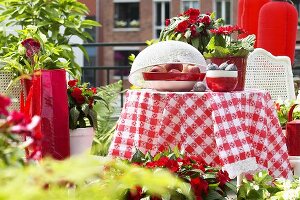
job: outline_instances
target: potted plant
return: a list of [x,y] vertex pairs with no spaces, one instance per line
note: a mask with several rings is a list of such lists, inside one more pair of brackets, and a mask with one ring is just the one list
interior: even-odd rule
[[89,87],[89,83],[84,83],[80,85],[77,79],[68,81],[68,86],[67,90],[68,100],[69,118],[70,140],[70,149],[71,155],[79,154],[85,151],[91,147],[97,126],[97,113],[94,109],[95,99],[97,99],[96,92],[97,94],[97,89],[93,87]]
[[238,71],[238,84],[234,90],[239,91],[244,90],[246,71],[247,62],[247,58],[249,53],[254,50],[255,36],[254,34],[246,36],[245,38],[240,38],[239,35],[246,33],[243,29],[237,26],[221,26],[216,29],[210,30],[212,36],[207,46],[207,50],[208,51],[204,52],[204,57],[211,60],[211,62],[220,65],[224,62],[224,65],[231,64],[236,64]]
[[41,123],[37,130],[43,137],[42,144],[43,147],[42,152],[43,156],[48,156],[50,155],[58,159],[62,159],[69,156],[69,151],[64,147],[69,146],[68,120],[66,86],[66,73],[69,69],[69,62],[61,56],[64,46],[55,44],[48,42],[47,37],[34,26],[28,26],[28,27],[17,32],[17,36],[19,40],[17,44],[11,43],[5,50],[7,53],[0,58],[4,65],[1,70],[14,73],[17,81],[20,79],[23,84],[24,88],[21,95],[20,110],[26,115],[31,116],[36,115],[41,116]]
[[63,45],[56,44],[49,42],[46,36],[35,26],[29,26],[17,31],[17,35],[14,37],[18,38],[18,42],[10,44],[9,43],[7,47],[3,47],[3,51],[7,53],[0,56],[0,58],[3,64],[1,70],[14,73],[15,77],[25,77],[29,78],[35,71],[39,70],[48,69],[46,70],[55,69],[62,69],[66,70],[71,73],[72,73],[69,69],[69,61],[64,59],[63,55],[64,47]]
[[[76,0],[53,0],[49,1],[41,0],[16,0],[12,1],[0,0],[1,9],[0,18],[0,22],[4,24],[4,26],[9,27],[15,26],[17,30],[18,28],[24,29],[29,26],[33,26],[37,27],[38,31],[44,35],[48,39],[47,43],[60,46],[62,47],[59,53],[62,58],[69,62],[69,71],[75,78],[80,78],[81,74],[81,68],[75,61],[75,56],[70,41],[72,37],[77,36],[85,42],[89,40],[93,40],[91,36],[85,29],[90,29],[96,26],[101,26],[97,21],[85,19],[86,16],[89,11],[86,5]],[[2,47],[8,47],[8,49],[12,46],[18,46],[19,37],[14,37],[13,33],[8,34],[2,34],[0,42]],[[83,46],[78,46],[83,52],[86,57],[89,57]],[[12,51],[8,51],[2,50],[2,55],[3,55]]]

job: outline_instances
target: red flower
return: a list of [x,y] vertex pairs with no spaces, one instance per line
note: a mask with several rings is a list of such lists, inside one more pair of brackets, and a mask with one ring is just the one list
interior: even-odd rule
[[165,166],[171,171],[175,173],[176,172],[179,170],[179,166],[177,162],[177,161],[169,159],[166,164]]
[[76,85],[78,81],[77,79],[73,80],[68,81],[68,85],[71,87],[77,86]]
[[97,89],[94,87],[92,87],[91,90],[93,93],[94,94],[98,93],[97,92]]
[[192,178],[190,182],[192,188],[194,193],[197,198],[198,199],[202,199],[202,196],[203,194],[206,195],[208,194],[209,186],[209,185],[206,181],[199,177],[195,177],[197,178]]
[[88,99],[89,103],[88,104],[91,109],[93,107],[94,99],[93,98],[90,98]]
[[191,35],[194,37],[198,36],[197,35],[196,27],[197,26],[193,25],[190,27],[191,33]]
[[132,189],[130,189],[129,194],[127,199],[130,200],[139,200],[141,199],[143,194],[142,187],[138,186],[134,186],[136,187]]
[[184,12],[184,15],[189,16],[191,16],[188,18],[193,19],[197,19],[199,17],[200,13],[199,9],[191,8]]
[[178,162],[182,162],[182,165],[185,166],[192,164],[191,163],[191,161],[189,157],[185,156],[182,158],[178,158],[177,160]]
[[23,113],[15,111],[11,112],[7,119],[9,123],[16,124],[20,124],[25,121],[25,115]]
[[176,32],[185,33],[185,32],[187,29],[189,25],[188,21],[186,20],[181,22],[180,22],[176,28],[175,32],[176,30]]
[[71,94],[71,96],[75,99],[78,104],[83,104],[85,101],[85,99],[83,95],[82,94],[82,90],[80,88],[76,87]]
[[151,169],[157,167],[157,162],[153,161],[152,162],[148,162],[146,163],[146,167]]
[[211,22],[211,20],[209,16],[204,16],[201,20],[200,18],[200,22],[206,25],[209,25]]
[[220,187],[223,187],[226,183],[230,181],[232,179],[230,179],[227,171],[224,171],[220,170],[217,174],[217,176],[216,176],[219,183]]
[[0,95],[0,115],[2,114],[6,116],[8,115],[7,107],[11,104],[10,98],[9,98],[5,96]]
[[169,158],[164,156],[165,157],[161,157],[158,161],[157,159],[157,165],[158,167],[162,167],[166,166],[167,162],[168,162]]
[[218,35],[229,35],[236,31],[242,31],[242,29],[237,26],[223,26],[221,27],[217,28],[219,29],[213,29],[212,28],[211,33]]
[[281,107],[280,109],[280,105],[277,101],[275,104],[275,107],[278,112],[279,110],[280,112]]
[[170,19],[166,19],[165,22],[165,26],[167,26],[171,23]]
[[25,39],[21,44],[26,48],[26,54],[27,58],[31,59],[32,60],[33,60],[33,56],[39,52],[40,50],[40,45],[39,41],[36,40],[32,38],[27,38],[29,39]]

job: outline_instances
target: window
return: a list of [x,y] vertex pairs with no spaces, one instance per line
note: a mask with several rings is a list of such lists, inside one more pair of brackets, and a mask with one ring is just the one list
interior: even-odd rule
[[154,19],[154,38],[158,38],[160,34],[161,31],[165,25],[165,20],[170,18],[170,2],[166,1],[155,1],[154,6],[154,12],[155,10]]
[[139,2],[132,1],[128,2],[124,1],[115,1],[114,6],[115,11],[114,20],[115,24],[114,25],[115,28],[139,28],[140,25],[139,20],[140,19],[139,12]]
[[232,24],[232,5],[231,0],[216,0],[215,3],[214,9],[216,13],[216,17],[219,18],[223,18],[225,22],[225,24]]
[[[130,54],[131,54],[137,55],[139,52],[139,50],[131,47],[124,47],[126,48],[116,49],[114,51],[114,66],[118,66],[116,67],[123,66],[130,66],[128,58]],[[114,73],[115,76],[119,76],[123,75],[124,76],[128,76],[130,72],[129,68],[128,70],[115,70]]]
[[199,9],[200,7],[200,5],[199,0],[182,0],[181,9],[182,13],[183,12],[189,9],[190,8],[195,8]]

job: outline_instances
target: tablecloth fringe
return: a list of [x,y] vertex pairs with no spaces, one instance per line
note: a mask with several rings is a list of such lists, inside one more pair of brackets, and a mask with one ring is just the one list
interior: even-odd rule
[[223,170],[226,170],[228,173],[230,178],[232,179],[238,176],[238,175],[247,173],[253,171],[257,170],[258,166],[256,162],[256,158],[255,157],[251,157],[244,160],[238,161],[234,163],[230,164],[226,164],[223,166]]

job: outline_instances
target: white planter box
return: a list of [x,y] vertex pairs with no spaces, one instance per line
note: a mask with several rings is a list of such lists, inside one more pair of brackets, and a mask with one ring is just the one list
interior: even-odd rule
[[94,136],[94,131],[93,127],[88,127],[86,128],[79,128],[72,130],[70,130],[70,152],[71,156],[74,155],[76,155],[84,153],[89,153],[89,152],[91,148]]

